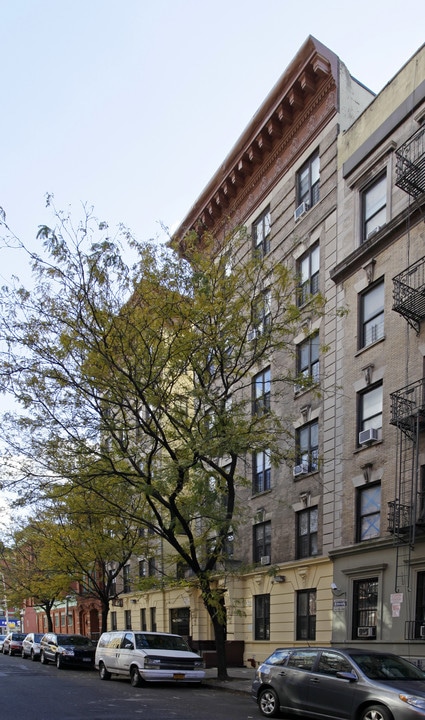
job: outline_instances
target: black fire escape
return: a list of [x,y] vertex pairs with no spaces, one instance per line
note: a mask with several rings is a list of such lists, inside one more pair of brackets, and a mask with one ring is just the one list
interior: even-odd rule
[[[421,378],[391,394],[391,418],[390,423],[398,429],[396,453],[397,457],[395,485],[395,499],[389,503],[388,528],[393,535],[397,547],[396,590],[400,584],[410,585],[405,579],[405,572],[409,573],[410,563],[410,553],[413,548],[418,534],[423,536],[425,529],[425,516],[424,499],[419,466],[419,442],[421,433],[425,430],[425,378]],[[417,334],[420,332],[421,323],[425,318],[425,255],[393,278],[393,309],[404,317]],[[397,150],[396,185],[406,192],[416,200],[425,193],[425,126],[423,126],[403,145]]]

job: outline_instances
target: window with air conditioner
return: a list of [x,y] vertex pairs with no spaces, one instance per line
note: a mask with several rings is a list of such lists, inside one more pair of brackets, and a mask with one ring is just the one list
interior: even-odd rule
[[298,381],[295,387],[295,392],[300,392],[319,382],[319,336],[316,332],[297,346],[297,364],[296,369]]
[[362,241],[365,242],[374,236],[386,222],[387,208],[387,178],[386,173],[381,175],[365,188],[362,193]]
[[297,174],[296,183],[296,208],[300,210],[300,216],[303,208],[308,209],[313,207],[319,200],[320,174],[320,162],[319,153],[317,150],[301,167]]
[[360,446],[360,440],[368,436],[371,438],[381,439],[382,435],[383,388],[381,382],[368,388],[358,395],[358,439],[357,437],[358,446]]
[[366,347],[371,344],[380,340],[384,337],[384,282],[382,279],[360,295],[360,316],[359,349]]
[[[314,472],[318,470],[319,464],[319,427],[318,420],[313,421],[305,424],[296,430],[296,440],[295,467],[299,466],[307,469],[308,472]],[[303,474],[300,471],[296,474]]]
[[269,521],[258,523],[253,526],[253,561],[257,564],[261,564],[261,559],[266,557],[271,558],[271,522]]
[[373,639],[376,635],[378,612],[378,577],[371,577],[362,579],[355,580],[353,584],[353,614],[352,639],[366,638]]

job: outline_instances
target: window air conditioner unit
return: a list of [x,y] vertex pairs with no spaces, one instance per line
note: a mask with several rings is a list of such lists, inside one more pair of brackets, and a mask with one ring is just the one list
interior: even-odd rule
[[360,637],[365,638],[375,638],[376,636],[376,626],[362,626],[357,628],[357,635],[360,639]]
[[370,231],[368,233],[366,237],[366,240],[370,239],[372,237],[379,232],[379,230],[383,227],[382,225],[378,225]]
[[300,475],[306,474],[309,472],[309,468],[308,463],[304,462],[299,465],[296,465],[293,469],[293,476],[296,477]]
[[378,440],[378,431],[374,428],[370,428],[359,433],[359,445],[366,445]]
[[294,220],[296,221],[304,215],[305,213],[309,208],[309,203],[307,202],[302,202],[296,209],[294,213]]
[[270,563],[270,556],[262,556],[260,559],[260,564],[263,565],[269,565]]
[[420,638],[425,639],[425,625],[421,625],[419,631]]

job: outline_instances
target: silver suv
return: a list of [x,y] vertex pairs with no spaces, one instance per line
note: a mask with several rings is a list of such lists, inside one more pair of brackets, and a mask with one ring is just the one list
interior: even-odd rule
[[355,648],[298,648],[279,648],[257,669],[252,688],[252,695],[263,715],[273,717],[281,713],[321,720],[418,720],[425,717],[425,673],[414,664],[398,656],[384,652]]

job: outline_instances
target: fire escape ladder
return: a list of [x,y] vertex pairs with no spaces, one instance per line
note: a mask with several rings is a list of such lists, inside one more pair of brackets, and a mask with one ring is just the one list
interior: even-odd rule
[[422,528],[424,524],[423,511],[423,499],[419,492],[419,440],[420,434],[424,428],[424,378],[396,392],[391,394],[391,423],[397,427],[395,492],[394,500],[389,502],[388,529],[392,534],[396,551],[395,589],[405,586],[408,590],[410,583],[410,567],[411,553],[414,548],[418,526]]

